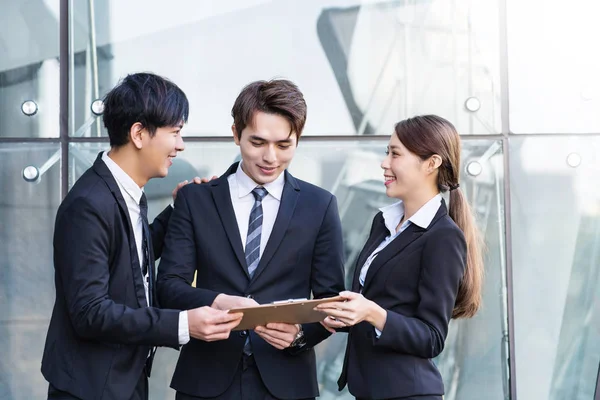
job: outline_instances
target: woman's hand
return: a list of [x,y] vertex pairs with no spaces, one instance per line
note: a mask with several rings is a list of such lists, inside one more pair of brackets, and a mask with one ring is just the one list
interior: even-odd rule
[[387,312],[377,304],[358,293],[347,291],[338,294],[347,301],[340,302],[323,303],[314,308],[325,313],[329,316],[325,320],[321,322],[325,328],[334,329],[340,328],[346,326],[352,326],[364,321],[368,322],[380,331],[384,328],[387,317]]
[[328,331],[333,334],[334,333],[336,333],[336,329],[338,329],[343,328],[347,326],[346,324],[330,316],[328,316],[322,321],[320,321],[321,325]]

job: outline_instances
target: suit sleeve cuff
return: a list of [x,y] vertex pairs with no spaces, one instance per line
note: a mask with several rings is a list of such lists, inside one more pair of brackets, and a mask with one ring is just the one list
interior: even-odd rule
[[180,345],[184,345],[188,343],[190,339],[189,332],[188,320],[188,316],[187,311],[183,311],[179,313],[179,322],[178,333],[179,343]]

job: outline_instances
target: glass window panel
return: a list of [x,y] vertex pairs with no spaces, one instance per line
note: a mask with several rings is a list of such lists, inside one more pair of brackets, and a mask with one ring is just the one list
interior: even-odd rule
[[484,254],[485,270],[483,293],[483,305],[476,317],[466,320],[454,320],[451,324],[444,352],[435,360],[444,378],[446,392],[444,400],[479,400],[485,392],[485,399],[509,399],[508,338],[508,322],[506,298],[506,264],[504,254],[504,182],[502,146],[501,141],[482,140],[462,140],[462,157],[461,186],[474,210],[479,228],[483,234],[486,250]]
[[596,184],[600,170],[600,136],[542,137],[510,138],[513,269],[517,394],[519,399],[584,400],[593,398],[600,360],[600,259],[600,187]]
[[[480,168],[469,167],[470,171],[481,172],[476,176],[463,173],[461,186],[474,206],[480,228],[484,234],[487,245],[483,309],[474,319],[452,322],[445,350],[436,361],[444,377],[447,390],[445,400],[481,399],[481,393],[486,393],[486,400],[506,399],[508,387],[506,306],[505,289],[503,211],[503,171],[501,142],[490,140],[463,140],[464,171],[470,163],[477,162]],[[351,278],[358,253],[366,240],[372,219],[379,208],[393,201],[386,197],[380,165],[388,138],[367,141],[314,141],[302,139],[289,171],[295,176],[331,191],[337,196],[346,250],[346,278]],[[175,160],[167,178],[151,180],[145,188],[148,194],[150,213],[155,215],[172,201],[171,192],[178,182],[195,176],[208,177],[222,174],[230,164],[239,159],[239,152],[233,141],[215,142],[188,142],[185,150]],[[317,347],[318,369],[322,399],[350,399],[348,392],[338,393],[336,382],[342,366],[346,334],[337,334]],[[161,348],[157,354],[157,359],[150,382],[152,399],[171,399],[174,393],[168,388],[178,353]],[[75,179],[86,169],[101,150],[108,147],[105,143],[83,144],[71,144],[72,151],[81,153],[72,174]]]
[[[55,214],[61,199],[60,180],[59,144],[0,143],[0,241],[0,314],[0,399],[33,399],[46,398],[48,386],[40,372],[40,365],[49,321],[54,301],[54,281],[52,241]],[[39,179],[31,182],[25,181],[24,176],[34,178],[36,167],[39,172]],[[52,165],[48,160],[57,162]]]
[[[60,0],[35,0],[26,2],[6,0],[0,0],[0,137],[59,137],[59,16]],[[24,107],[22,112],[22,104],[28,102]],[[26,116],[25,112],[34,114]]]
[[[126,74],[137,71],[152,71],[170,78],[188,94],[191,106],[190,123],[183,132],[189,136],[230,136],[230,111],[236,96],[244,85],[254,80],[285,77],[296,82],[305,94],[309,111],[305,135],[371,134],[391,132],[393,122],[415,114],[436,113],[453,120],[462,134],[487,134],[500,132],[498,0],[474,0],[459,2],[440,0],[417,2],[343,0],[295,1],[238,0],[225,2],[215,0],[203,1],[201,6],[191,0],[173,0],[168,8],[160,1],[97,1],[91,14],[87,2],[72,2],[73,48],[71,59],[74,65],[70,81],[72,98],[71,135],[91,116],[90,105],[94,99],[102,96]],[[97,124],[86,135],[107,135]],[[129,23],[131,14],[145,22],[143,26]],[[90,18],[96,22],[90,30]]]
[[600,66],[600,53],[590,50],[597,47],[597,39],[600,35],[600,26],[597,22],[599,7],[596,1],[577,1],[567,4],[563,2],[536,0],[507,0],[508,24],[509,113],[511,133],[600,133],[600,77],[598,73]]

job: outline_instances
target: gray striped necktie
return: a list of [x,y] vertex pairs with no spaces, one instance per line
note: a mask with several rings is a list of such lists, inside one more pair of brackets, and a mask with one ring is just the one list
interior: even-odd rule
[[261,235],[263,218],[262,199],[268,194],[267,190],[262,187],[256,187],[252,192],[255,198],[255,201],[250,214],[249,221],[248,231],[245,249],[245,257],[249,275],[252,277],[260,261],[260,253]]

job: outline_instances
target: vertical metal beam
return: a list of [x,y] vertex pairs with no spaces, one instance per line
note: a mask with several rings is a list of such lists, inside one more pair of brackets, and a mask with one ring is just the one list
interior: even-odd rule
[[506,279],[508,322],[509,354],[509,372],[510,380],[509,384],[510,392],[510,399],[517,400],[516,387],[516,374],[515,335],[514,300],[513,291],[514,287],[513,283],[512,240],[511,198],[510,185],[510,167],[509,138],[504,136],[503,140],[504,174],[504,202],[505,242]]
[[509,108],[509,89],[508,85],[509,81],[508,72],[508,32],[507,24],[508,24],[506,0],[498,0],[499,8],[499,55],[500,79],[501,123],[501,129],[503,134],[508,137],[510,131]]
[[[89,33],[88,37],[89,43],[89,47],[90,63],[89,68],[91,76],[91,99],[90,104],[99,98],[99,89],[98,64],[96,34],[95,11],[95,4],[94,0],[88,0],[88,15]],[[101,137],[101,130],[100,119],[96,118],[95,123],[97,137]]]
[[61,197],[64,198],[68,191],[68,166],[69,126],[69,0],[60,0],[60,15],[59,19],[60,31],[59,55],[60,69],[59,111],[60,129],[61,163],[61,171],[60,175],[61,185]]
[[511,196],[510,151],[509,144],[510,140],[509,95],[508,54],[508,29],[507,0],[498,0],[499,21],[499,46],[500,78],[501,120],[501,131],[503,135],[504,183],[504,207],[505,237],[506,282],[508,315],[509,362],[509,381],[510,399],[517,400],[517,376],[515,342],[514,294],[513,275],[512,218]]

